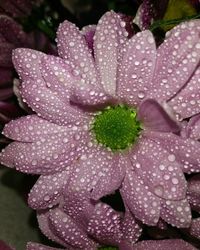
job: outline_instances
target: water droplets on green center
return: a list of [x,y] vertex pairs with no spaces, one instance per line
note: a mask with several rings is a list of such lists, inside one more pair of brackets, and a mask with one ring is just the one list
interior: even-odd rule
[[95,118],[93,125],[93,130],[95,134],[96,140],[100,143],[114,151],[126,149],[134,143],[139,135],[141,128],[140,123],[137,119],[136,114],[137,116],[136,110],[127,106],[123,105],[119,105],[111,107],[110,106],[105,109],[99,114]]

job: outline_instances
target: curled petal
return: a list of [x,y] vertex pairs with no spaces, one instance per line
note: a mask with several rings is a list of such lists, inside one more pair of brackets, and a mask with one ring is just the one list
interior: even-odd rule
[[148,128],[150,128],[152,130],[164,132],[172,132],[176,133],[180,131],[180,128],[176,122],[169,117],[169,116],[162,107],[162,106],[158,104],[155,100],[151,99],[147,99],[139,106],[138,119],[143,122],[145,127]]

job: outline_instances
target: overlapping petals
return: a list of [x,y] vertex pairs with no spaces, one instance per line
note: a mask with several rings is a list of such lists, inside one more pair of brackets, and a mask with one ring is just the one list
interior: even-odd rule
[[[53,207],[52,211],[47,212],[53,234],[66,244],[78,247],[83,246],[92,248],[93,244],[81,230],[90,224],[89,234],[108,244],[125,244],[120,235],[125,231],[127,221],[122,227],[119,222],[120,215],[116,215],[108,233],[101,223],[101,216],[88,217],[100,198],[119,189],[121,193],[127,211],[131,211],[127,216],[134,216],[145,224],[156,225],[161,218],[174,226],[185,228],[190,226],[191,220],[191,214],[189,202],[186,198],[187,184],[183,173],[200,172],[200,143],[191,138],[183,139],[180,135],[181,126],[174,113],[178,113],[181,118],[187,117],[173,105],[173,101],[184,90],[190,89],[192,79],[198,71],[200,57],[199,50],[200,20],[193,21],[179,25],[171,31],[163,44],[156,50],[154,38],[150,31],[139,32],[129,40],[124,21],[115,12],[108,12],[100,20],[96,27],[95,34],[88,37],[73,24],[67,21],[61,24],[57,33],[58,49],[59,57],[49,56],[43,53],[28,49],[16,49],[13,54],[13,61],[22,83],[21,91],[23,99],[36,114],[11,122],[4,128],[4,135],[14,140],[1,154],[1,162],[9,167],[13,167],[23,172],[41,175],[29,196],[29,205],[35,209],[48,209]],[[120,104],[127,105],[136,109],[137,117],[141,125],[141,131],[135,143],[125,150],[117,151],[111,150],[97,142],[92,128],[96,115],[106,106],[114,106]],[[78,230],[76,236],[72,241],[69,229],[65,227],[63,220],[69,223],[73,230]],[[53,206],[61,204],[64,212]],[[104,214],[107,208],[102,207],[100,212]],[[191,108],[190,104],[186,103],[186,109]],[[83,223],[80,230],[78,222]],[[109,224],[110,220],[105,219],[105,223]]]

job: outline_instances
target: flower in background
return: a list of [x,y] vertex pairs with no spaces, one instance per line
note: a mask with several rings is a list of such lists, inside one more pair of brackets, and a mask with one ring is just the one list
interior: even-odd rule
[[[138,239],[141,233],[141,228],[137,222],[130,213],[123,214],[112,209],[109,205],[100,202],[96,204],[89,203],[91,204],[82,212],[82,217],[71,217],[61,208],[56,208],[44,211],[39,211],[37,216],[40,229],[48,238],[69,249],[95,249],[102,245],[110,245],[118,247],[123,250],[126,249],[132,249],[133,245]],[[39,249],[39,244],[35,243],[28,243],[27,250]]]
[[190,206],[186,198],[187,183],[183,173],[200,172],[200,142],[190,139],[184,139],[177,135],[180,131],[179,120],[187,118],[199,112],[198,81],[200,71],[197,67],[200,59],[200,43],[199,38],[200,28],[198,20],[193,21],[179,25],[171,31],[163,44],[156,50],[154,39],[150,31],[140,32],[128,40],[128,33],[125,28],[126,24],[115,12],[108,12],[99,21],[94,35],[93,52],[89,47],[85,37],[74,24],[66,21],[60,25],[57,33],[58,53],[60,57],[50,56],[40,52],[28,49],[16,49],[13,54],[13,62],[22,82],[21,93],[23,99],[36,114],[27,116],[11,122],[4,127],[4,134],[14,141],[1,153],[1,162],[9,167],[13,167],[22,172],[41,175],[32,190],[29,197],[29,205],[35,209],[48,209],[61,202],[66,203],[65,210],[70,217],[74,217],[84,203],[85,208],[91,199],[96,200],[119,189],[126,207],[136,218],[149,225],[157,225],[159,217],[176,227],[189,227],[191,222],[191,215]]
[[34,7],[39,5],[42,1],[40,0],[7,0],[5,1],[1,1],[0,4],[0,12],[1,14],[5,14],[14,18],[18,18],[25,17],[30,14],[33,8]]
[[0,249],[3,250],[14,250],[14,248],[12,248],[5,243],[4,241],[0,240]]
[[[200,5],[199,1],[195,0],[194,1],[190,0],[167,0],[161,1],[147,0],[143,0],[139,8],[135,18],[134,21],[140,28],[142,30],[148,29],[154,21],[159,20],[168,21],[176,19],[183,19],[197,14],[199,10],[200,6]],[[164,31],[166,31],[174,27],[175,23],[169,24],[163,21],[163,24],[160,24],[160,28],[164,29]]]

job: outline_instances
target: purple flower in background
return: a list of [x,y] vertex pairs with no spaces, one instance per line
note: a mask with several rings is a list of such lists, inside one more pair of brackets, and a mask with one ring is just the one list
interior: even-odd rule
[[14,250],[14,248],[12,248],[5,243],[4,241],[0,240],[0,249],[3,250]]
[[1,14],[5,14],[15,18],[24,17],[30,14],[33,7],[40,4],[43,1],[39,0],[8,0],[4,1],[0,1],[0,12]]
[[[37,216],[38,220],[39,226],[42,231],[48,238],[69,249],[89,249],[87,250],[97,249],[98,246],[103,245],[111,245],[116,246],[120,249],[125,250],[123,249],[131,250],[135,242],[139,237],[141,233],[141,228],[133,217],[130,213],[123,214],[114,210],[109,206],[103,203],[99,203],[95,205],[90,204],[84,212],[85,216],[81,218],[73,218],[68,215],[62,208],[56,208],[45,211],[39,211]],[[37,248],[39,244],[35,243],[28,243],[27,250],[32,250]]]
[[36,114],[27,116],[11,122],[4,128],[4,134],[14,141],[1,152],[1,163],[23,172],[41,175],[31,191],[29,198],[29,205],[35,209],[43,209],[50,208],[61,202],[66,205],[64,210],[73,218],[83,205],[87,207],[91,199],[96,200],[119,189],[126,207],[136,218],[149,225],[156,225],[160,218],[177,227],[189,227],[191,222],[191,215],[190,206],[186,198],[187,183],[183,173],[200,172],[200,143],[190,138],[184,139],[179,136],[180,131],[179,120],[192,116],[199,112],[198,82],[200,71],[198,67],[200,59],[200,21],[197,20],[182,24],[172,29],[164,41],[157,50],[151,31],[140,32],[129,39],[125,28],[126,24],[115,12],[108,12],[99,20],[94,36],[93,51],[87,41],[87,36],[81,32],[75,25],[67,21],[61,24],[57,33],[57,44],[59,57],[50,56],[40,52],[28,49],[16,49],[13,54],[13,62],[22,82],[21,93],[23,99]]

